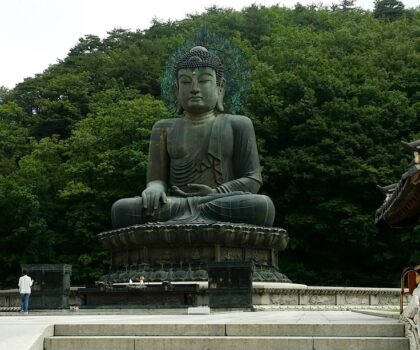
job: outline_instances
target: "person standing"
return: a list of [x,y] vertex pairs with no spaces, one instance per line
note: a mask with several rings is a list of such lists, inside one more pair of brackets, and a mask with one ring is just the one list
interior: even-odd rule
[[21,296],[21,310],[20,312],[25,314],[26,316],[28,313],[29,299],[31,292],[31,287],[33,283],[33,280],[27,275],[27,271],[26,270],[22,270],[22,275],[19,279],[18,285],[19,287],[19,292]]

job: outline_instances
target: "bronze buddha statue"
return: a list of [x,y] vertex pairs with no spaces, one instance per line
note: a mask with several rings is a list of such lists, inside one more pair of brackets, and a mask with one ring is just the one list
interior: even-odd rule
[[223,222],[240,223],[272,227],[275,215],[275,209],[270,197],[257,194],[262,184],[262,180],[254,129],[251,120],[244,116],[224,113],[223,103],[225,82],[223,75],[223,67],[220,59],[203,47],[199,46],[193,48],[178,61],[175,72],[178,118],[160,120],[154,126],[151,134],[147,175],[147,187],[139,197],[119,199],[112,207],[112,221],[115,229],[150,222],[187,223],[202,223]]

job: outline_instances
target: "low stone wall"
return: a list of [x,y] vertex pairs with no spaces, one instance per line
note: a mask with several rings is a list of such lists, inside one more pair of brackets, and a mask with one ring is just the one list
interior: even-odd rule
[[[280,283],[263,283],[254,282],[252,294],[252,303],[257,310],[274,310],[291,309],[314,310],[341,310],[361,308],[395,309],[399,308],[399,296],[400,290],[396,288],[330,287],[319,286],[319,287],[296,284]],[[20,307],[20,297],[17,289],[0,290],[0,309]],[[207,283],[203,282],[198,283],[201,293],[197,296],[196,305],[208,305],[208,297],[205,291],[207,288]],[[82,306],[83,302],[78,292],[79,288],[72,287],[70,292],[69,303],[70,306]],[[407,305],[410,300],[406,296],[403,303]]]
[[[339,287],[311,286],[287,284],[282,285],[274,284],[271,286],[266,284],[261,286],[255,285],[253,295],[253,304],[256,305],[301,306],[364,306],[369,307],[373,306],[390,307],[398,307],[399,303],[399,294],[400,290],[397,288],[374,288],[352,287]],[[407,298],[404,303],[409,303]]]
[[21,303],[20,295],[18,289],[9,289],[7,290],[0,290],[0,307],[4,309],[8,308],[12,309],[15,308],[20,307]]
[[[299,284],[279,283],[253,282],[252,303],[256,310],[286,310],[290,309],[297,310],[343,310],[369,308],[372,309],[399,309],[400,288],[379,288],[357,287],[338,287],[316,286],[308,286]],[[200,305],[208,305],[208,296],[204,293],[196,303]],[[406,306],[410,299],[406,296],[403,302]],[[206,288],[203,283],[203,288]]]

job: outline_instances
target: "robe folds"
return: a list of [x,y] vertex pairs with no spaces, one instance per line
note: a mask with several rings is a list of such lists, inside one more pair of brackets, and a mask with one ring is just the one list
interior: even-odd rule
[[147,182],[160,180],[170,189],[173,185],[188,193],[188,184],[203,184],[216,189],[216,193],[198,197],[178,197],[169,195],[167,203],[160,206],[153,216],[144,215],[141,197],[128,198],[117,201],[112,208],[113,227],[118,228],[149,222],[188,223],[205,223],[221,221],[226,222],[245,223],[264,226],[272,226],[275,213],[274,205],[269,197],[256,194],[261,187],[262,181],[254,128],[250,119],[239,115],[219,114],[201,119],[197,118],[191,119],[185,117],[158,121],[153,128],[150,141]]
[[177,186],[182,189],[188,184],[195,183],[208,185],[223,193],[238,191],[257,193],[262,183],[261,173],[254,129],[251,120],[245,116],[224,114],[219,114],[203,126],[205,130],[200,142],[196,142],[192,145],[186,139],[186,130],[190,129],[193,122],[185,118],[168,119],[157,122],[153,128],[150,142],[148,176],[147,182],[155,180],[161,180],[167,183],[168,187]]

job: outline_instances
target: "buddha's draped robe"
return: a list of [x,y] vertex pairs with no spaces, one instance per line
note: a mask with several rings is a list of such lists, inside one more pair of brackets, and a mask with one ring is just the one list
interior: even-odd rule
[[254,130],[251,121],[247,117],[223,114],[202,120],[184,118],[163,120],[156,123],[152,132],[149,155],[148,182],[155,180],[164,180],[169,186],[177,186],[182,189],[187,190],[185,186],[192,183],[203,184],[217,188],[218,192],[228,192],[241,191],[255,193],[259,190],[262,181]]
[[268,197],[256,194],[262,183],[258,154],[253,126],[249,118],[237,115],[220,114],[191,119],[187,117],[162,120],[156,123],[153,128],[150,143],[147,182],[161,180],[170,187],[175,186],[186,192],[190,191],[187,184],[203,184],[216,189],[217,193],[201,197],[191,197],[185,198],[170,196],[167,204],[163,204],[152,218],[144,215],[140,197],[123,199],[114,204],[112,214],[114,227],[122,227],[151,221],[190,222],[213,222],[217,221],[240,222],[259,225],[271,226],[274,219],[274,206]]

